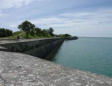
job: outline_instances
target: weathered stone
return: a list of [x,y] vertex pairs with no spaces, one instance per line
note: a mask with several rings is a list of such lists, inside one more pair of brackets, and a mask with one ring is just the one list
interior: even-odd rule
[[39,59],[39,58],[28,55],[17,53],[8,52],[0,51],[0,82],[0,86],[112,86],[112,79],[105,76],[95,74],[74,69],[66,68],[62,66],[45,60]]

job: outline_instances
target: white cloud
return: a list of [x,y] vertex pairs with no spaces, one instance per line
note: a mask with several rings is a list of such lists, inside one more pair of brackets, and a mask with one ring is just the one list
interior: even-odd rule
[[0,11],[0,17],[4,15],[2,11]]
[[0,18],[6,17],[7,15],[7,14],[0,10]]
[[56,33],[62,33],[62,32],[66,33],[70,33],[70,34],[74,35],[74,34],[82,36],[111,36],[112,38],[112,35],[109,34],[112,34],[112,10],[110,9],[102,9],[92,12],[85,12],[69,13],[65,13],[61,14],[56,17],[54,17],[44,18],[31,20],[34,24],[46,27],[46,28],[51,27],[57,28],[55,29]]
[[4,9],[14,7],[18,8],[16,7],[20,7],[24,5],[27,5],[33,1],[35,0],[0,0],[0,9]]
[[[66,13],[62,13],[58,15],[57,16],[44,18],[32,19],[28,20],[30,21],[35,24],[36,24],[36,26],[46,29],[46,28],[53,27],[55,29],[55,33],[68,33],[73,35],[84,36],[97,36],[112,37],[112,10],[110,9],[98,9],[100,10],[85,12],[87,11],[83,12],[74,12]],[[14,31],[17,30],[17,26],[22,22],[25,20],[23,19],[18,19],[20,20],[4,23],[7,24],[7,27],[12,28]],[[1,10],[0,12],[0,16],[5,15]],[[4,24],[3,26],[5,26]]]

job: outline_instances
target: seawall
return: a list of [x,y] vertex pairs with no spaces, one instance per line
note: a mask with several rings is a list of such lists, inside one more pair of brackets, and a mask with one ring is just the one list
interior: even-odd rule
[[29,40],[14,40],[16,41],[13,40],[9,42],[10,41],[6,42],[2,41],[2,43],[0,43],[1,46],[4,47],[6,48],[3,50],[8,51],[15,52],[19,52],[27,54],[38,57],[43,58],[47,57],[50,53],[56,49],[58,49],[61,44],[63,43],[64,39],[60,38],[50,38],[48,39],[35,39],[31,40],[33,39]]
[[[0,86],[112,86],[112,78],[109,78],[105,76],[99,75],[93,73],[82,71],[75,69],[67,68],[57,64],[41,59],[36,56],[36,57],[28,53],[29,52],[33,51],[34,53],[39,50],[43,52],[42,50],[48,50],[47,52],[49,53],[50,52],[47,48],[52,47],[52,49],[51,51],[59,45],[60,46],[62,42],[63,44],[63,39],[58,38],[54,38],[52,39],[44,39],[36,40],[38,39],[30,40],[11,41],[1,41],[0,46],[1,44],[0,51]],[[27,47],[31,46],[33,46],[28,49],[24,49],[23,47],[26,46],[27,44]],[[43,46],[46,46],[44,49]],[[13,51],[14,52],[9,52],[9,51]],[[36,51],[35,51],[35,47],[36,47]],[[35,46],[37,46],[38,43],[38,47]],[[24,51],[22,50],[23,48],[24,50]],[[15,48],[18,47],[20,48]],[[18,51],[21,50],[23,51]],[[13,45],[13,49],[12,47]],[[21,45],[21,49],[20,47]],[[24,46],[23,45],[24,43]]]

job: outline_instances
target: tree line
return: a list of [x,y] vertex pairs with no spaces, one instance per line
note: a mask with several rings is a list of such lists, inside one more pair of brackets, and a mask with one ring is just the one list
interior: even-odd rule
[[0,37],[5,37],[12,36],[13,35],[13,31],[5,28],[0,28]]
[[[29,35],[33,36],[37,35],[39,38],[41,36],[46,37],[50,37],[54,36],[54,35],[53,31],[54,32],[53,28],[46,29],[42,29],[38,27],[35,26],[35,25],[28,21],[24,21],[24,22],[19,25],[18,24],[18,29],[21,31],[26,33],[26,38],[29,38]],[[0,28],[0,37],[4,37],[13,36],[13,31],[5,28]]]
[[25,21],[19,25],[18,28],[26,33],[26,38],[29,38],[29,35],[35,36],[34,35],[42,36],[46,36],[46,37],[50,36],[54,36],[53,32],[54,32],[53,28],[46,29],[42,29],[38,27],[35,26],[35,25],[28,21]]
[[[21,32],[25,32],[25,38],[29,38],[29,34],[31,36],[35,36],[36,34],[36,37],[51,37],[55,36],[56,37],[60,37],[67,38],[68,36],[68,38],[72,36],[68,34],[62,34],[58,35],[54,34],[54,30],[51,26],[49,29],[42,29],[38,27],[37,27],[29,21],[26,21],[22,22],[19,26],[18,24],[18,28]],[[8,29],[2,28],[0,28],[0,37],[4,37],[13,36],[14,35],[13,31]],[[21,36],[20,33],[19,36]]]

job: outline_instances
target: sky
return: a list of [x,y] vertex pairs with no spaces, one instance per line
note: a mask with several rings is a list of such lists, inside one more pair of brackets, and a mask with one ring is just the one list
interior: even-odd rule
[[27,20],[31,22],[37,26],[35,27],[39,27],[44,29],[48,29],[49,27],[53,27],[55,31],[56,34],[63,34],[67,33],[73,35],[79,36],[96,37],[112,37],[112,0],[0,0],[0,25],[1,29],[2,27],[10,29],[14,31],[20,30],[16,27],[24,21]]

